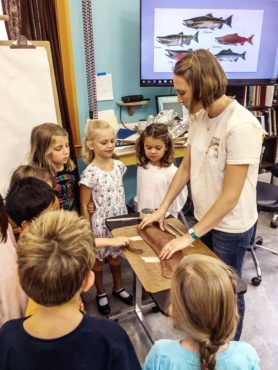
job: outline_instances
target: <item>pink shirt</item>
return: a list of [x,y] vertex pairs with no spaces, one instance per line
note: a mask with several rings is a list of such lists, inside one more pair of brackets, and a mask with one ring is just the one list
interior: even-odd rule
[[21,288],[19,282],[17,268],[17,259],[15,247],[16,243],[13,234],[11,226],[9,224],[7,242],[0,242],[0,327],[7,321],[11,319],[18,318],[23,316],[26,308],[27,302],[27,298],[25,294]]

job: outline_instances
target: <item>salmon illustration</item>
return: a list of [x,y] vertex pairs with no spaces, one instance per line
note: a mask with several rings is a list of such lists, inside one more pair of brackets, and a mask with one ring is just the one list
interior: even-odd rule
[[165,54],[166,56],[175,60],[178,60],[182,58],[192,51],[194,49],[182,50],[177,50],[165,49]]
[[179,34],[174,34],[163,36],[157,36],[156,39],[159,42],[168,46],[176,46],[189,45],[192,40],[193,40],[198,43],[198,35],[199,31],[198,31],[194,34],[196,35],[184,35],[183,32],[177,33]]
[[246,37],[240,36],[236,33],[232,34],[228,34],[221,37],[215,37],[216,40],[221,44],[230,45],[235,45],[239,44],[242,45],[246,42],[247,42],[252,45],[253,45],[253,41],[254,33],[252,36],[248,37]]
[[240,58],[243,58],[241,59],[245,60],[245,57],[246,51],[245,51],[242,53],[241,54],[233,52],[231,49],[226,49],[228,50],[223,50],[221,51],[217,54],[215,56],[218,60],[222,61],[226,61],[235,62]]
[[209,14],[184,20],[183,20],[182,24],[190,28],[199,29],[213,29],[217,28],[221,29],[224,23],[231,27],[232,25],[232,19],[233,15],[229,16],[228,18],[224,19],[222,17],[218,18],[217,17],[213,17],[212,13],[209,13]]

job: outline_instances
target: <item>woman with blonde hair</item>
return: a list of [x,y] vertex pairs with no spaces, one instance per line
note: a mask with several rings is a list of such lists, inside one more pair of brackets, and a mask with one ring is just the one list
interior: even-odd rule
[[160,340],[155,343],[147,357],[143,370],[164,370],[168,369],[183,370],[212,370],[216,369],[227,370],[235,369],[240,370],[259,370],[259,357],[251,345],[243,342],[231,341],[236,331],[238,319],[235,272],[218,258],[195,254],[182,258],[176,270],[172,281],[170,307],[169,311],[174,327],[182,332],[182,340]]

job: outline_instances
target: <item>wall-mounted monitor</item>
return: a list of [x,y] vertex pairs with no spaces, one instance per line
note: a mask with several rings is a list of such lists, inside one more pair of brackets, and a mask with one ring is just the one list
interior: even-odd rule
[[278,0],[228,0],[224,1],[216,0],[141,0],[140,21],[141,30],[140,81],[140,86],[172,86],[172,71],[176,61],[186,55],[189,51],[204,48],[213,53],[223,66],[230,84],[271,84],[277,82],[278,66]]

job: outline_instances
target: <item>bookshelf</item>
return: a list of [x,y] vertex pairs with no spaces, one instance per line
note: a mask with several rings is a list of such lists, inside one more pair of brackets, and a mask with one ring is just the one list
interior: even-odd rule
[[267,86],[265,85],[250,85],[230,86],[227,87],[227,95],[235,97],[239,103],[240,103],[252,112],[258,119],[261,123],[263,128],[266,132],[264,139],[263,146],[262,157],[260,165],[260,170],[269,170],[275,162],[277,157],[278,137],[278,85]]

